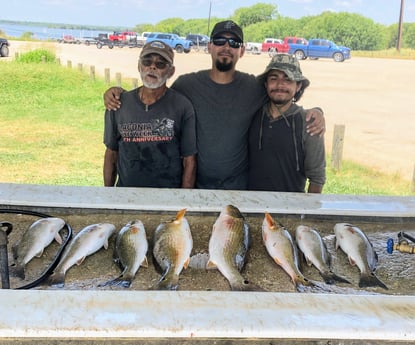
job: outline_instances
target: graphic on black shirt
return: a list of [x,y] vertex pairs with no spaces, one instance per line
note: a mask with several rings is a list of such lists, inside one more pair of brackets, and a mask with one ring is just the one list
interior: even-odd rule
[[174,137],[174,120],[166,118],[160,119],[155,119],[150,122],[144,123],[123,123],[118,125],[118,129],[122,138],[123,142],[166,142],[171,141]]

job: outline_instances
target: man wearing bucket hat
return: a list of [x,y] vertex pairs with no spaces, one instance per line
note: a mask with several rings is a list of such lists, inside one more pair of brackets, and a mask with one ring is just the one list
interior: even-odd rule
[[[203,189],[223,189],[246,190],[248,186],[248,131],[254,115],[267,99],[266,93],[263,85],[259,84],[255,76],[236,70],[236,64],[245,52],[243,31],[239,25],[229,19],[217,23],[213,28],[208,46],[208,50],[211,56],[212,66],[208,69],[182,75],[173,83],[172,88],[185,95],[192,103],[195,110],[198,154],[197,155],[197,170],[196,187]],[[324,117],[320,111],[314,109],[307,114],[308,118],[315,120],[307,128],[314,134],[324,133]],[[120,103],[118,99],[120,92],[120,88],[111,88],[104,93],[104,102],[107,109],[113,109],[119,107]]]
[[286,54],[276,54],[262,74],[258,76],[259,82],[265,85],[269,100],[257,113],[250,128],[249,139],[249,190],[281,191],[286,192],[304,192],[308,180],[308,193],[321,193],[325,182],[325,149],[323,136],[311,136],[306,130],[306,110],[296,104],[300,99],[310,82],[302,73],[299,62],[294,56]]
[[142,49],[138,62],[138,69],[144,86],[121,94],[122,106],[116,110],[106,110],[105,116],[104,143],[106,147],[103,172],[105,186],[136,187],[179,188],[194,188],[196,172],[196,144],[195,119],[193,107],[189,100],[178,92],[167,87],[166,82],[175,72],[173,50],[167,45],[160,41],[154,41],[146,44]]

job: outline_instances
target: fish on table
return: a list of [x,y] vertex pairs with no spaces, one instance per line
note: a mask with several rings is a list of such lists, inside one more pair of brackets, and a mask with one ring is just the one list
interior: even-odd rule
[[313,266],[317,269],[324,280],[325,283],[329,284],[333,284],[336,282],[350,283],[348,280],[335,274],[331,269],[331,256],[327,249],[326,245],[317,230],[306,225],[300,225],[296,228],[295,237],[296,242],[305,259],[308,266]]
[[206,268],[208,269],[217,268],[228,281],[232,290],[239,291],[260,291],[264,290],[249,282],[240,272],[245,264],[247,254],[249,247],[249,227],[243,216],[237,207],[230,205],[226,205],[223,209],[213,225],[212,232],[209,242],[209,259]]
[[53,286],[64,287],[66,272],[75,264],[79,266],[84,261],[86,257],[93,254],[102,248],[108,249],[108,244],[110,236],[115,232],[115,225],[108,223],[100,223],[89,225],[84,228],[72,239],[64,250],[58,264],[49,278],[49,284]]
[[262,226],[262,235],[263,241],[268,253],[274,261],[277,264],[289,275],[296,289],[299,291],[301,286],[313,286],[314,284],[302,274],[299,268],[298,250],[289,231],[284,227],[276,222],[269,213],[265,213],[265,215]]
[[185,217],[186,209],[178,211],[175,218],[170,221],[160,223],[157,227],[153,234],[152,242],[153,246],[153,256],[156,262],[162,270],[162,275],[159,281],[150,288],[154,290],[177,290],[179,285],[179,276],[182,271],[188,267],[190,260],[190,255],[193,248],[193,241],[189,223]]
[[114,254],[114,259],[123,269],[121,275],[114,279],[99,285],[100,286],[119,286],[129,288],[138,270],[141,266],[148,267],[147,255],[148,245],[145,228],[141,220],[128,222],[119,232],[116,239]]
[[372,244],[364,232],[357,227],[347,223],[337,223],[334,227],[334,231],[336,239],[336,250],[340,247],[347,256],[349,261],[352,266],[357,266],[360,271],[359,287],[380,287],[384,289],[388,289],[386,285],[374,274],[378,261],[378,257],[376,252],[374,249]]
[[25,265],[35,257],[41,257],[45,248],[49,246],[55,239],[60,244],[62,244],[62,238],[59,232],[64,226],[65,222],[63,219],[54,217],[46,217],[38,220],[31,224],[31,225],[24,233],[21,239],[15,244],[12,247],[13,256],[15,261],[15,274],[19,277],[23,279],[25,278]]

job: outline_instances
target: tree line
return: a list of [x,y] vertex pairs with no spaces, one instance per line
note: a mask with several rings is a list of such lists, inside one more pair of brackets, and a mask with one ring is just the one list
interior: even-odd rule
[[[307,39],[314,38],[323,38],[331,40],[337,44],[346,46],[354,50],[362,50],[367,51],[382,50],[396,47],[398,39],[398,23],[388,26],[376,23],[371,19],[355,13],[343,12],[324,12],[318,15],[310,16],[305,16],[299,19],[295,19],[280,15],[276,5],[261,3],[248,7],[243,7],[236,10],[230,18],[219,18],[215,17],[203,19],[194,19],[184,20],[180,18],[169,18],[161,21],[156,24],[140,24],[135,26],[134,30],[138,32],[149,31],[154,31],[175,33],[182,37],[190,33],[208,35],[216,22],[227,19],[232,19],[244,28],[245,40],[252,42],[262,42],[265,37],[282,38],[289,36],[303,37]],[[403,23],[401,48],[415,49],[415,23]]]

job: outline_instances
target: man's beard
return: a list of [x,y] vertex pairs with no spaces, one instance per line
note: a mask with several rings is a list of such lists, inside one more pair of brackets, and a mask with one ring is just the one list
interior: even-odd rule
[[167,75],[163,77],[157,76],[157,80],[155,80],[151,82],[146,81],[145,78],[145,77],[148,73],[141,72],[141,78],[144,86],[151,89],[155,89],[160,87],[165,84],[168,78],[168,76]]
[[217,59],[215,64],[217,69],[221,72],[226,72],[232,69],[233,67],[233,62],[222,62],[218,60]]

